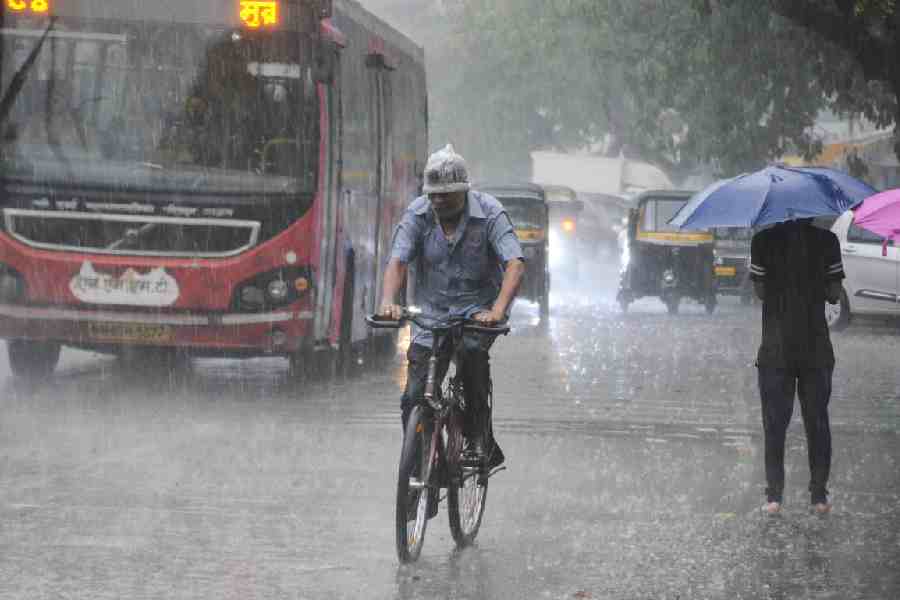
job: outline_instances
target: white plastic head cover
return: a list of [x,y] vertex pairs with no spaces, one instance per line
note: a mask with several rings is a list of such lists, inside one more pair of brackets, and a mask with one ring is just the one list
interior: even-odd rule
[[470,187],[466,162],[462,156],[456,153],[452,145],[448,144],[443,148],[430,156],[425,167],[423,191],[427,194],[434,193],[444,193],[462,191],[467,191]]

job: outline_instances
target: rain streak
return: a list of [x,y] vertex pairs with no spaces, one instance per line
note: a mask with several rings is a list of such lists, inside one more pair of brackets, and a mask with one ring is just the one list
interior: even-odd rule
[[900,597],[900,104],[900,9],[895,1],[593,0],[0,0],[0,599],[555,599],[887,600]]

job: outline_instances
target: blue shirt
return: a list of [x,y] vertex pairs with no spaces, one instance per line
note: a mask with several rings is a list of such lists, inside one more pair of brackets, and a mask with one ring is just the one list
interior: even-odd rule
[[[501,203],[490,195],[470,190],[467,194],[467,204],[456,231],[451,239],[447,239],[432,210],[427,196],[422,196],[413,201],[405,212],[394,233],[391,257],[407,264],[413,264],[415,277],[414,303],[429,315],[471,315],[476,312],[489,308],[498,296],[503,278],[503,265],[510,260],[523,258],[523,253],[511,221]],[[414,331],[413,343],[430,346],[433,338],[429,332]]]

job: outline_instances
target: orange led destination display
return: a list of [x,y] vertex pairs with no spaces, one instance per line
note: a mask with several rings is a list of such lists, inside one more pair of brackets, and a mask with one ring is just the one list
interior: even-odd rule
[[279,10],[279,2],[276,0],[240,0],[240,20],[246,26],[253,29],[258,29],[264,27],[277,25],[280,19]]
[[46,14],[49,12],[49,0],[5,0],[6,6],[12,11],[18,13],[23,13]]

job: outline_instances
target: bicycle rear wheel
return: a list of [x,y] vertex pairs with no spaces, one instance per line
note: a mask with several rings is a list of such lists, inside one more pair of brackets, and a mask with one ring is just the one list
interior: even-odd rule
[[485,509],[488,484],[488,478],[484,466],[474,466],[462,462],[463,438],[460,418],[458,413],[448,421],[447,432],[447,459],[451,476],[447,495],[449,523],[452,536],[458,547],[462,548],[471,545],[477,536]]
[[430,498],[427,485],[431,477],[431,466],[432,451],[431,428],[423,409],[416,405],[409,416],[403,442],[399,469],[396,504],[396,544],[398,556],[401,562],[408,563],[418,559],[424,542]]

